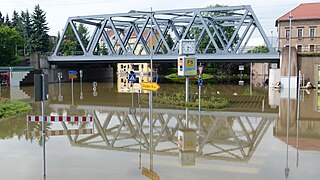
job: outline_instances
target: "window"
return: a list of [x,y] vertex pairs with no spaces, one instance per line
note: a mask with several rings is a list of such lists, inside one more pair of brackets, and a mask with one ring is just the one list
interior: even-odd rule
[[303,37],[303,29],[299,28],[297,32],[297,36],[299,40],[300,39]]
[[286,29],[285,32],[285,37],[288,38],[289,38],[290,34],[290,30],[288,29]]
[[135,71],[139,71],[139,65],[132,65],[132,69]]
[[315,28],[310,28],[309,30],[309,34],[310,38],[314,38],[315,36]]
[[314,52],[315,49],[314,45],[310,45],[309,47],[309,51],[312,52]]
[[297,45],[297,52],[302,52],[302,45]]

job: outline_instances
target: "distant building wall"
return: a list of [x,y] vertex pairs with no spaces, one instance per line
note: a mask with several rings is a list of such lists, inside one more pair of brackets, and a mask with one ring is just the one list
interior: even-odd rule
[[320,55],[316,56],[298,56],[298,63],[299,69],[300,69],[302,74],[304,74],[304,78],[307,82],[310,81],[313,85],[317,85],[318,77],[318,67],[320,64]]

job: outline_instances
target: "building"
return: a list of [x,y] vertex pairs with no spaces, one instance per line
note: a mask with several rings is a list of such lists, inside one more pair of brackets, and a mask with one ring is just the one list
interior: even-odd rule
[[301,4],[292,10],[282,16],[276,20],[276,27],[278,27],[278,38],[279,40],[278,45],[280,52],[283,47],[289,46],[289,38],[290,30],[289,17],[291,12],[292,20],[292,24],[291,45],[297,48],[297,52],[311,52],[320,51],[320,2],[316,3],[305,3]]
[[[138,93],[139,89],[141,93],[145,93],[149,91],[147,91],[142,90],[141,91],[140,83],[145,82],[149,82],[151,78],[150,73],[151,69],[150,68],[149,63],[117,63],[117,82],[118,92],[129,93],[133,92]],[[137,39],[137,34],[136,32],[132,32],[128,41],[126,48],[132,48],[134,45]],[[107,31],[107,33],[113,44],[115,44],[115,50],[118,52],[120,49],[120,45],[116,41],[115,34],[111,31]],[[147,53],[143,46],[141,42],[139,42],[136,49],[134,53],[137,54],[143,55],[147,55]],[[149,48],[151,45],[151,40],[149,31],[144,31],[142,35],[143,37],[146,41],[146,44]],[[130,72],[134,72],[136,74],[137,80],[135,83],[130,83],[127,77]],[[154,37],[152,40],[152,45],[156,47],[157,41]],[[154,29],[154,36],[158,36],[156,37],[159,38],[159,34],[156,29],[155,31]]]

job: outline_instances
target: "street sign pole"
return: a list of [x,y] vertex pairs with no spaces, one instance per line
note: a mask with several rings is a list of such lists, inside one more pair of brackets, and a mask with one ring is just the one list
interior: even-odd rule
[[142,117],[141,110],[141,100],[140,89],[138,92],[138,97],[139,113],[139,120],[140,128],[139,135],[140,139],[139,142],[140,146],[139,157],[139,169],[141,169],[142,160],[141,153],[141,149],[142,143],[141,145],[142,139],[142,129],[143,131],[142,126],[142,120],[141,115]]
[[73,77],[71,80],[71,88],[72,94],[71,92],[72,96],[72,105],[74,105],[74,96],[73,91],[74,93],[73,88]]
[[61,101],[62,101],[61,88],[61,82],[62,72],[58,72],[58,82],[59,86],[58,84],[59,90],[59,95],[58,100]]
[[134,91],[133,86],[133,82],[131,82],[131,86],[132,94],[132,108],[133,106],[133,97]]
[[[150,170],[153,171],[153,109],[152,105],[153,107],[152,101],[153,103],[153,91],[149,91],[149,131],[150,129],[149,136],[150,141],[149,145],[150,161]],[[153,27],[152,20],[152,16],[153,16],[152,12],[152,8],[151,6],[150,22],[151,24],[150,29],[151,33],[150,40],[150,47],[151,45],[150,52],[150,64],[151,70],[150,74],[151,78],[151,82],[152,82],[153,76],[153,40],[153,30],[152,25]]]
[[198,119],[199,123],[198,121],[199,127],[199,135],[201,131],[201,94],[202,80],[202,76],[203,68],[205,67],[201,66],[201,62],[199,68],[198,66],[199,74],[199,78],[198,83],[199,91],[198,95],[199,93],[199,98],[198,102],[199,100],[198,110],[199,114],[198,112]]
[[185,98],[186,102],[186,105],[187,103],[186,108],[186,128],[190,127],[189,126],[188,115],[188,104],[187,104],[189,100],[189,78],[190,77],[186,76],[186,100]]
[[83,71],[81,70],[79,71],[80,75],[80,98],[82,101],[83,97],[83,90],[82,85]]
[[45,178],[46,174],[46,158],[45,153],[46,155],[45,150],[45,77],[43,73],[41,74],[42,80],[42,137],[43,153],[43,175]]

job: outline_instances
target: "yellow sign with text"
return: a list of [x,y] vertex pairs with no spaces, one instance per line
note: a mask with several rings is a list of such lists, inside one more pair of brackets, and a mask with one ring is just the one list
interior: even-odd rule
[[141,84],[141,88],[144,90],[148,90],[155,91],[159,89],[160,87],[157,83],[153,82],[142,82]]
[[186,68],[194,68],[195,66],[195,62],[194,58],[186,58]]
[[160,180],[160,177],[154,172],[144,167],[142,167],[142,175],[143,175],[150,178],[150,179],[155,180]]

